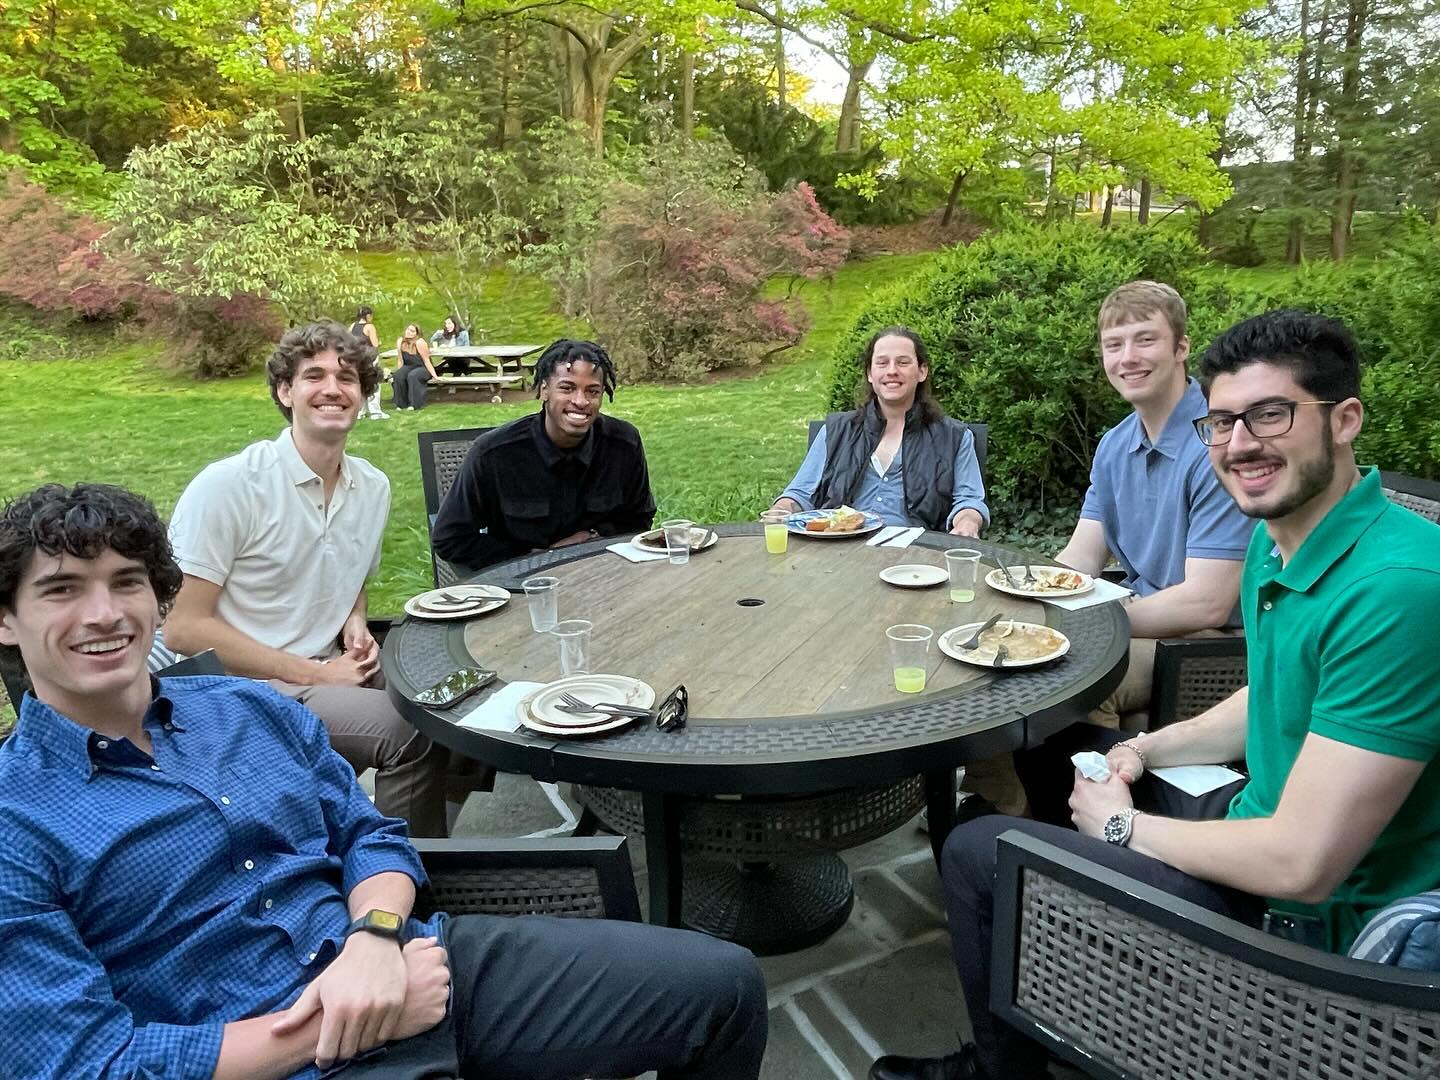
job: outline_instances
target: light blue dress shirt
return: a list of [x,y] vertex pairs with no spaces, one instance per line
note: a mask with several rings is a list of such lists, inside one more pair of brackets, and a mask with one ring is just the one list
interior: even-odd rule
[[[1103,436],[1097,447],[1080,517],[1102,522],[1107,545],[1126,572],[1126,585],[1143,597],[1183,582],[1187,557],[1243,561],[1256,522],[1242,514],[1213,471],[1207,450],[1193,429],[1192,420],[1207,415],[1208,405],[1197,381],[1190,379],[1185,393],[1172,412],[1158,440],[1151,442],[1137,413],[1132,413]],[[1227,625],[1240,626],[1238,606]]]
[[[903,440],[888,468],[880,472],[873,454],[864,471],[860,488],[851,504],[855,509],[876,513],[889,526],[922,526],[927,523],[911,518],[905,503],[903,484]],[[945,521],[946,530],[953,526],[955,515],[962,509],[973,509],[980,514],[986,526],[991,516],[984,501],[984,486],[974,448],[974,435],[967,429],[964,433],[954,464],[952,504]],[[780,497],[792,499],[806,510],[814,509],[813,496],[822,476],[827,454],[827,431],[822,425],[797,473]]]

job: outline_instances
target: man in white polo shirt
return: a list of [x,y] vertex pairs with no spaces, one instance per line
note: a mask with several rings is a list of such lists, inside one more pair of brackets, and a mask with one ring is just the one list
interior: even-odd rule
[[230,673],[261,679],[309,707],[324,722],[334,747],[357,770],[376,768],[375,801],[382,813],[408,820],[412,836],[445,835],[444,785],[447,755],[397,714],[378,680],[379,647],[367,628],[366,578],[377,569],[389,503],[389,479],[368,462],[344,453],[347,437],[378,378],[372,347],[334,322],[316,322],[285,333],[266,367],[272,396],[290,424],[275,440],[259,442],[202,470],[182,494],[170,523],[170,540],[185,579],[163,632],[166,645],[182,655],[213,649]]

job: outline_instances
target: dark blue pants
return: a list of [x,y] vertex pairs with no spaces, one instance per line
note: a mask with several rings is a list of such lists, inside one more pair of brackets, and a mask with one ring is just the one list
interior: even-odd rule
[[408,408],[420,409],[425,406],[426,385],[431,379],[429,372],[423,365],[407,365],[402,367],[392,375],[392,388],[394,403],[397,408]]
[[[954,960],[972,1024],[979,1061],[990,1078],[1040,1076],[1047,1059],[1046,1051],[989,1012],[989,1001],[997,837],[1013,828],[1205,908],[1255,926],[1261,925],[1266,903],[1259,897],[1189,876],[1159,860],[1078,833],[1074,828],[993,814],[956,827],[944,844],[941,871]],[[1048,777],[1044,793],[1054,803],[1053,790],[1059,787],[1067,801],[1075,771],[1067,755],[1079,749],[1103,750],[1127,737],[1123,732],[1078,724],[1045,745],[1058,760],[1032,759],[1030,776],[1019,759],[1017,765],[1030,793],[1031,780]],[[1171,817],[1198,821],[1221,816],[1240,783],[1197,800],[1162,781],[1143,775],[1132,791],[1138,808]]]
[[628,1077],[656,1069],[664,1080],[754,1080],[758,1075],[767,1035],[767,1003],[764,985],[753,956],[743,948],[698,933],[617,921],[544,917],[461,916],[447,921],[445,938],[452,974],[451,1015],[427,1033],[389,1046],[379,1056],[355,1062],[340,1072],[338,1080],[437,1080],[456,1078],[525,1078]]

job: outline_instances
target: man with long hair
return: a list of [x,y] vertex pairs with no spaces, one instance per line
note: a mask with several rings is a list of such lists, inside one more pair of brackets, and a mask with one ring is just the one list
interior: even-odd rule
[[773,508],[792,512],[848,506],[877,514],[889,525],[918,526],[975,538],[990,520],[972,432],[963,424],[946,416],[931,395],[929,358],[922,339],[911,329],[893,325],[873,334],[862,354],[865,377],[858,409],[830,415],[811,446],[797,474],[775,502]]

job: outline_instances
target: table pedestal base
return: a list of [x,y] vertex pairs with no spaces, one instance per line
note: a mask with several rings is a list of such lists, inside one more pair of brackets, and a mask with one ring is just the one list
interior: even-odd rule
[[845,923],[853,906],[854,895],[848,868],[839,855],[828,853],[771,863],[727,863],[686,859],[680,921],[685,926],[744,946],[760,957],[800,950],[822,942]]

